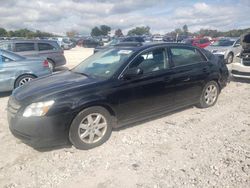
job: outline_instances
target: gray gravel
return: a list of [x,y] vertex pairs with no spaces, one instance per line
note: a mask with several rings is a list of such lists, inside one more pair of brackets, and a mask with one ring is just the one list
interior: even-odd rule
[[0,149],[0,187],[9,188],[17,188],[77,187],[88,187],[107,188],[128,187],[149,188],[178,187],[250,187],[250,83],[232,82],[222,91],[217,104],[213,108],[201,109],[193,107],[153,120],[113,132],[110,140],[100,147],[87,151],[81,151],[69,146],[57,148],[42,152],[33,149],[12,136],[8,129],[5,107],[9,96],[0,97],[0,138],[1,142]]

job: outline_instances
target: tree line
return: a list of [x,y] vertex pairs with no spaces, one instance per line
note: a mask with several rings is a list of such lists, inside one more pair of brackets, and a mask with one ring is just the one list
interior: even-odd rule
[[6,29],[2,28],[0,28],[0,37],[23,37],[27,38],[42,37],[51,37],[56,36],[52,34],[47,32],[43,32],[38,30],[36,31],[32,31],[27,29],[23,29],[15,30],[16,31],[11,30],[7,31]]
[[[197,32],[190,32],[187,25],[185,25],[181,28],[178,28],[170,32],[166,33],[166,35],[176,37],[176,35],[195,36],[203,36],[218,37],[222,36],[229,37],[238,37],[243,34],[245,33],[249,33],[250,32],[250,28],[242,29],[235,29],[227,31],[221,31],[209,29],[201,29]],[[56,36],[56,35],[46,32],[38,31],[40,30],[34,31],[32,31],[28,29],[11,30],[7,31],[6,29],[2,28],[0,28],[0,37],[23,37],[28,38],[41,37],[39,38],[46,37],[52,37]],[[99,26],[95,26],[91,31],[90,35],[94,37],[111,35],[110,34],[111,30],[111,27],[106,25],[103,25]],[[128,31],[127,35],[148,35],[152,34],[150,30],[152,29],[148,26],[142,26],[140,27],[136,27]],[[74,37],[78,35],[79,34],[77,31],[73,30],[71,31],[66,32],[67,37]],[[124,35],[121,29],[120,28],[115,30],[115,36],[119,37],[124,36]]]

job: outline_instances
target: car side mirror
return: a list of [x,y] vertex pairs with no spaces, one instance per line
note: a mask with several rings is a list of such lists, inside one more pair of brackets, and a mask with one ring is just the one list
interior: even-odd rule
[[143,74],[143,70],[141,68],[135,67],[136,68],[131,68],[126,71],[123,75],[122,78],[127,79],[129,79],[137,77]]
[[235,44],[234,47],[239,47],[241,45],[239,44]]

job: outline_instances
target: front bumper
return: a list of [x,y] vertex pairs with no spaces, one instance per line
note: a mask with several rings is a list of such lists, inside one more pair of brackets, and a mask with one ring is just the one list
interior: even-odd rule
[[47,116],[41,117],[34,117],[26,118],[21,116],[17,114],[15,115],[8,109],[8,116],[9,128],[13,135],[20,139],[25,143],[35,148],[48,147],[56,146],[65,144],[69,143],[68,138],[69,127],[72,119],[70,115],[66,114],[59,115],[46,117]]
[[231,73],[233,77],[242,78],[250,78],[250,66],[246,66],[241,63],[236,63],[232,64],[232,71]]

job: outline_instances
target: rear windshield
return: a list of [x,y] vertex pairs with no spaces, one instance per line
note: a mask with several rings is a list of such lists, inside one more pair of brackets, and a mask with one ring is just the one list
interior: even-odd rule
[[212,60],[214,57],[214,55],[209,51],[205,49],[201,49],[201,50],[209,60]]

